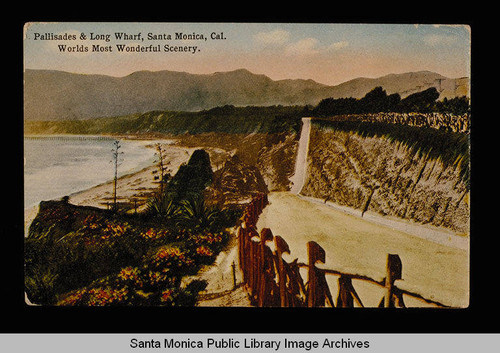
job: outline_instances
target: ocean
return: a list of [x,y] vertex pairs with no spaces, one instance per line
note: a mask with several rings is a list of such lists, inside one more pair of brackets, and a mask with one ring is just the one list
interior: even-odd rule
[[[24,209],[37,205],[40,201],[57,199],[92,187],[114,179],[114,160],[112,154],[115,138],[110,137],[65,135],[63,136],[30,136],[24,138]],[[119,159],[118,172],[119,176],[137,171],[152,164],[155,156],[155,149],[146,146],[151,145],[151,141],[146,141],[119,139],[121,148]]]

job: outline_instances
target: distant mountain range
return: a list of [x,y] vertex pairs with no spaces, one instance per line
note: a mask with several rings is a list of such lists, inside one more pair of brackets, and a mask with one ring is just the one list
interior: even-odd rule
[[335,86],[324,85],[311,80],[295,79],[273,80],[264,75],[252,73],[246,69],[208,74],[192,74],[184,72],[164,71],[139,71],[123,77],[100,75],[77,74],[60,71],[26,69],[24,76],[24,120],[73,120],[124,115],[157,110],[196,111],[226,105],[244,106],[253,105],[265,106],[274,105],[317,105],[322,99],[331,97],[336,98],[349,97],[360,98],[377,86],[382,86],[388,94],[399,93],[402,98],[434,86],[440,93],[440,99],[469,95],[469,81],[468,77],[452,79],[429,71],[412,72],[401,74],[392,74],[377,78],[357,78]]

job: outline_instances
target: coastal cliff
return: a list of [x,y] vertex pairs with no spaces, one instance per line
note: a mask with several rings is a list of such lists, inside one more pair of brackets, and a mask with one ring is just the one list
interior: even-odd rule
[[392,216],[417,222],[450,229],[458,233],[467,234],[469,230],[469,155],[467,135],[434,129],[386,124],[382,125],[327,123],[316,121],[311,127],[307,166],[307,177],[301,194],[360,210],[362,215],[368,211],[387,216]]

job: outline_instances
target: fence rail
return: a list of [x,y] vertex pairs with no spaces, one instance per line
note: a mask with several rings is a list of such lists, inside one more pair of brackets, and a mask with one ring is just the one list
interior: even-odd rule
[[[425,298],[419,294],[401,289],[394,285],[395,280],[402,279],[402,262],[397,254],[387,254],[386,276],[380,281],[364,275],[346,273],[332,269],[323,269],[317,266],[318,263],[325,263],[326,252],[318,243],[311,241],[307,242],[308,263],[299,263],[297,259],[289,263],[283,258],[283,254],[290,254],[290,248],[284,239],[278,235],[274,236],[269,228],[263,228],[259,233],[256,228],[257,220],[263,209],[268,203],[267,194],[257,194],[248,205],[240,221],[238,232],[238,245],[239,265],[242,272],[243,283],[248,292],[253,305],[261,307],[322,307],[326,306],[335,307],[365,307],[353,285],[351,280],[361,280],[384,288],[384,294],[379,303],[379,307],[406,307],[402,295],[407,295],[424,301],[438,307],[449,307],[439,302]],[[334,299],[326,279],[327,274],[338,276],[338,292]],[[301,267],[307,269],[307,282],[304,282],[300,272]],[[266,243],[274,242],[274,253]]]

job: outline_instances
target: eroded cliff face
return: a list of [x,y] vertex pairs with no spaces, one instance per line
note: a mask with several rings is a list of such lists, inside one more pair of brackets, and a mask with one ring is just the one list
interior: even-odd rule
[[267,142],[259,151],[256,165],[260,170],[265,181],[270,191],[288,191],[292,185],[290,179],[293,175],[296,161],[298,141],[295,133],[288,134],[284,134],[270,135]]
[[307,167],[307,177],[302,194],[358,209],[363,213],[369,211],[410,220],[420,223],[448,228],[463,235],[469,233],[469,189],[462,177],[458,167],[443,163],[439,158],[431,157],[427,154],[416,153],[408,147],[384,137],[363,137],[355,133],[315,126],[311,129]]

